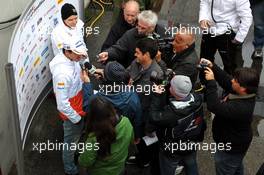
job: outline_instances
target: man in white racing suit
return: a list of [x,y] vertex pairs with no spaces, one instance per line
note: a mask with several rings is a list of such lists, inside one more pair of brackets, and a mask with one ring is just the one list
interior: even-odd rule
[[78,170],[74,162],[74,154],[75,150],[71,150],[72,145],[76,147],[82,131],[83,127],[83,120],[80,118],[86,114],[82,109],[83,102],[82,87],[82,81],[80,77],[81,72],[81,68],[79,62],[83,58],[87,56],[87,50],[84,44],[80,44],[80,41],[76,41],[69,44],[63,44],[62,52],[58,53],[49,64],[52,75],[54,92],[56,97],[57,107],[60,116],[63,121],[64,136],[63,153],[63,159],[65,175],[78,175]]
[[72,40],[80,40],[85,46],[84,37],[83,39],[84,33],[83,34],[84,29],[83,28],[84,24],[82,20],[78,18],[78,15],[76,10],[74,6],[68,3],[66,3],[62,6],[61,11],[61,15],[63,23],[59,23],[53,30],[51,34],[51,40],[53,51],[55,56],[61,51],[63,47],[63,43],[66,43]]

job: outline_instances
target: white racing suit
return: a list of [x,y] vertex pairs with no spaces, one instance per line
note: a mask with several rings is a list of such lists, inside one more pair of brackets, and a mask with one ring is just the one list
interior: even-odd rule
[[57,109],[58,109],[60,113],[60,117],[64,120],[70,119],[69,120],[73,123],[78,123],[83,115],[85,114],[82,109],[82,81],[80,78],[81,68],[79,63],[70,60],[66,57],[65,57],[63,53],[59,53],[58,55],[54,57],[52,61],[49,64],[52,75],[54,92],[56,96],[57,105]]
[[64,143],[65,147],[63,146],[62,154],[64,166],[65,173],[70,174],[78,174],[78,169],[74,162],[74,153],[78,150],[71,149],[70,145],[74,145],[78,147],[78,141],[80,138],[83,127],[83,120],[81,120],[81,116],[84,116],[85,114],[82,109],[83,102],[82,87],[82,82],[80,78],[81,67],[78,62],[75,62],[68,59],[62,52],[57,55],[53,59],[49,64],[52,75],[53,83],[53,87],[56,97],[57,104],[57,108],[60,113],[60,117],[64,120],[63,124],[64,136]]

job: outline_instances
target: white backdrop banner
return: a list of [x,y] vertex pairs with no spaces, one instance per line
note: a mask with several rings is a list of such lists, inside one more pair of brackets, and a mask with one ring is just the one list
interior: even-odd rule
[[21,16],[19,21],[13,34],[9,49],[9,62],[13,63],[17,93],[19,117],[20,122],[21,134],[23,138],[25,128],[31,111],[38,97],[51,79],[51,76],[48,64],[54,56],[52,50],[50,39],[50,34],[52,30],[61,20],[60,10],[62,5],[66,3],[70,3],[74,5],[80,15],[81,8],[80,10],[81,5],[79,0],[34,0],[27,8]]

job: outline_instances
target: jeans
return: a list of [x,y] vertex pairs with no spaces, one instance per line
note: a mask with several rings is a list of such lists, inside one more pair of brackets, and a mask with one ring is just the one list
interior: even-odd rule
[[77,124],[73,124],[72,122],[68,120],[63,122],[64,134],[64,145],[68,145],[69,146],[64,146],[62,157],[63,158],[64,168],[65,173],[72,174],[76,174],[78,173],[78,169],[74,162],[74,155],[76,150],[72,150],[70,149],[71,145],[76,144],[76,146],[80,138],[82,132],[84,121],[83,123],[83,119]]
[[243,159],[245,155],[245,153],[241,153],[233,154],[222,151],[217,150],[214,157],[215,161],[216,175],[242,175],[244,174],[243,167]]
[[256,4],[253,4],[251,8],[252,8],[252,11],[254,23],[254,39],[253,44],[256,50],[257,49],[262,49],[262,48],[264,44],[264,14],[263,16],[264,8],[264,1],[260,2]]
[[183,162],[184,167],[186,175],[198,175],[198,169],[196,159],[196,152],[191,153],[186,155],[176,155],[173,157],[166,156],[163,152],[160,152],[159,155],[160,163],[160,167],[161,175],[174,175],[177,167],[178,164],[179,166],[179,162]]

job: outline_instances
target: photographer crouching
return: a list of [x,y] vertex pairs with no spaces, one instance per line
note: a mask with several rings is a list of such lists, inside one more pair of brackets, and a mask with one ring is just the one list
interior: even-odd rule
[[[194,175],[198,174],[198,170],[196,160],[196,149],[190,146],[184,148],[180,145],[185,143],[185,146],[192,143],[198,142],[203,140],[204,132],[206,125],[203,118],[203,111],[202,100],[200,96],[191,92],[192,88],[192,84],[189,77],[182,75],[175,75],[170,82],[169,92],[164,92],[162,85],[158,85],[154,88],[156,93],[153,94],[150,112],[150,123],[154,125],[160,143],[159,156],[159,160],[161,175],[174,175],[178,165],[181,161],[185,168],[185,173],[188,175]],[[167,99],[167,95],[170,95],[169,99]]]
[[[218,149],[214,155],[216,171],[216,175],[237,174],[243,175],[243,159],[249,147],[252,140],[252,132],[251,125],[253,113],[255,105],[255,100],[258,87],[259,79],[258,75],[255,69],[249,68],[240,68],[234,71],[233,78],[232,78],[224,71],[208,60],[202,58],[199,64],[205,65],[204,70],[206,82],[206,90],[205,94],[207,101],[207,106],[208,110],[215,114],[213,121],[212,129],[214,141],[218,144],[230,144],[231,149],[227,150],[223,149],[222,150]],[[219,99],[217,91],[218,91],[216,81],[226,92],[230,93],[223,99]]]

